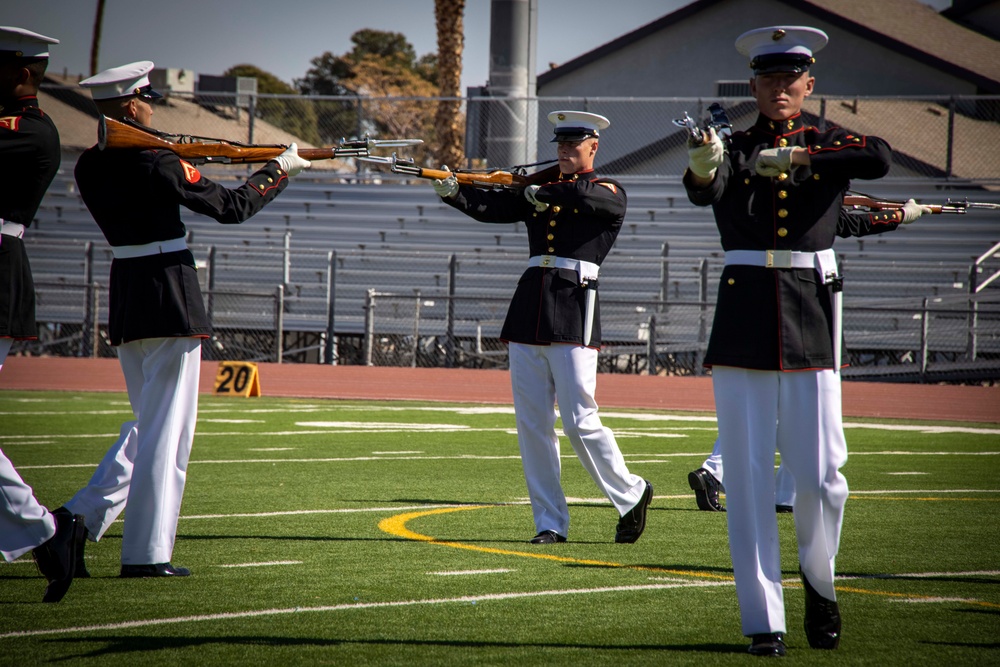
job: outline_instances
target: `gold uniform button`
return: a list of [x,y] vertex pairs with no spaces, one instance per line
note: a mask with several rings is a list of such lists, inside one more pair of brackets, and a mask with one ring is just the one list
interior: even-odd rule
[[553,214],[558,214],[560,211],[561,210],[559,206],[557,205],[553,206],[552,205],[552,210]]
[[731,278],[729,278],[727,282],[728,282],[729,285],[734,285],[735,283],[735,279]]
[[746,177],[744,181],[745,185],[749,185],[750,183],[750,179]]
[[548,247],[547,251],[550,253],[556,252],[554,251],[556,250],[552,247]]
[[550,220],[549,223],[550,226],[552,227],[556,226],[556,221],[554,220]]
[[786,138],[782,137],[779,141],[778,143],[779,147],[785,147],[789,144]]
[[814,150],[817,151],[821,150],[821,146],[817,145],[815,147],[814,145]]
[[842,145],[841,144],[841,142],[839,140],[832,143],[836,146]]
[[537,217],[538,213],[537,212],[533,212],[532,215],[533,217]]
[[268,177],[267,180],[268,183],[273,183],[273,179],[270,177]]
[[259,189],[265,189],[265,185],[263,184],[258,185]]
[[779,190],[778,195],[779,199],[786,199],[788,195],[788,192],[784,190]]
[[578,214],[579,212],[579,210],[578,209],[574,209],[573,212],[574,214]]
[[779,182],[783,182],[784,181],[788,178],[788,174],[786,173],[781,173],[776,177]]
[[860,138],[856,137],[854,137],[853,140],[854,142],[858,143],[860,142]]
[[778,217],[783,219],[787,217],[788,213],[787,209],[781,209],[777,210]]
[[815,180],[820,180],[820,174],[818,173],[814,173],[812,177]]
[[783,238],[788,235],[788,231],[786,228],[782,227],[777,230],[777,232],[778,236]]
[[554,234],[551,233],[547,235],[547,239],[550,241],[554,239]]

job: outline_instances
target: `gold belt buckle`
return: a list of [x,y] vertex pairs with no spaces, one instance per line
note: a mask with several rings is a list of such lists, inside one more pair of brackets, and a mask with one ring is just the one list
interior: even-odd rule
[[549,255],[540,256],[541,258],[539,266],[544,267],[550,267],[555,266],[556,260],[556,256]]
[[766,262],[765,266],[768,268],[792,268],[792,250],[781,250],[769,249],[764,252],[766,252]]

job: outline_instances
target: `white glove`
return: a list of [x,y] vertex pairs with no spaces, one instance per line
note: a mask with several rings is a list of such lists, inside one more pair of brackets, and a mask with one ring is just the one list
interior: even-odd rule
[[792,167],[792,154],[796,147],[788,146],[790,147],[772,148],[761,150],[755,164],[755,169],[758,175],[768,177],[775,177],[783,173],[790,171]]
[[297,152],[297,144],[293,142],[283,153],[272,159],[278,163],[280,169],[286,172],[290,178],[295,176],[302,170],[311,166],[311,162],[300,157]]
[[[432,183],[434,189],[437,195],[443,199],[452,198],[458,193],[459,187],[458,181],[454,174],[450,173],[448,177],[444,179],[435,179]],[[444,170],[449,171],[447,167],[443,167]]]
[[549,204],[536,200],[535,195],[541,186],[537,185],[530,185],[525,188],[524,193],[525,198],[534,206],[537,212],[544,212],[549,206]]
[[902,224],[909,224],[916,220],[924,214],[928,214],[932,213],[931,207],[918,204],[911,198],[902,206]]
[[712,180],[718,167],[722,165],[724,156],[724,147],[721,139],[713,127],[708,129],[709,138],[707,142],[697,147],[689,148],[689,170],[698,177]]

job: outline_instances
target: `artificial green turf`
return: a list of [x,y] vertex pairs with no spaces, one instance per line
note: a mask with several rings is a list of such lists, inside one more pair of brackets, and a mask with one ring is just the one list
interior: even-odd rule
[[[563,483],[572,504],[569,543],[539,547],[525,543],[534,532],[509,407],[493,412],[434,404],[203,397],[173,561],[194,571],[191,578],[172,580],[118,580],[122,523],[114,524],[99,544],[88,543],[86,561],[94,578],[75,581],[63,603],[40,604],[44,583],[30,563],[0,564],[0,666],[62,662],[110,665],[177,664],[593,665],[740,664],[751,663],[740,628],[723,514],[698,512],[685,477],[710,452],[716,429],[712,420],[631,418],[622,411],[604,411],[632,470],[653,482],[656,494],[644,536],[634,545],[613,544],[616,516],[563,441]],[[802,590],[792,582],[785,588],[789,660],[812,664],[1000,664],[1000,526],[997,515],[1000,429],[981,425],[972,432],[848,428],[851,457],[843,470],[851,486],[838,567],[840,594],[845,636],[837,652],[809,650],[801,628]],[[83,485],[129,414],[124,394],[0,393],[0,445],[46,505],[57,507]],[[793,581],[797,571],[793,516],[779,514],[784,572]],[[438,542],[419,541],[380,528],[381,521],[406,514],[423,514],[396,524]],[[46,628],[51,634],[12,636]],[[222,567],[270,561],[270,566]]]

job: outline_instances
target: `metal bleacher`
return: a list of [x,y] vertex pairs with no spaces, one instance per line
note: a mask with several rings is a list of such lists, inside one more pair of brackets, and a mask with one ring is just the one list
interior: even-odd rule
[[[495,336],[527,254],[523,224],[479,224],[442,203],[427,184],[388,179],[362,181],[351,174],[313,170],[299,175],[273,203],[241,226],[224,225],[182,209],[192,250],[206,274],[204,287],[221,293],[280,294],[284,329],[325,334],[333,320],[335,336],[362,335],[370,291],[407,298],[452,299],[467,334]],[[656,316],[657,341],[684,341],[695,354],[702,349],[723,257],[711,209],[691,206],[678,180],[620,178],[629,196],[629,212],[612,253],[601,270],[602,323],[611,347],[640,349],[652,314]],[[972,211],[962,216],[926,216],[914,224],[880,236],[838,240],[835,245],[847,277],[846,302],[849,307],[900,312],[875,326],[876,316],[858,318],[866,323],[855,328],[846,319],[849,348],[857,344],[879,364],[886,360],[872,349],[887,344],[898,357],[910,352],[921,325],[905,314],[931,300],[967,302],[971,263],[1000,240],[1000,215],[991,211]],[[61,299],[46,293],[47,285],[106,283],[111,257],[108,246],[75,189],[71,167],[65,166],[50,188],[25,239],[39,291],[39,321],[84,321],[84,299]],[[1000,203],[1000,192],[942,182],[888,180],[863,183],[865,191],[880,198],[940,203],[949,197]],[[1000,327],[995,309],[978,323],[988,331],[977,343],[981,354],[1000,359]],[[240,322],[239,313],[224,309],[222,296],[216,300],[218,321]],[[938,347],[963,352],[966,342],[959,332]],[[229,187],[240,183],[231,171],[208,175]],[[401,315],[397,328],[405,331],[412,314]],[[429,320],[428,332],[439,326]]]

